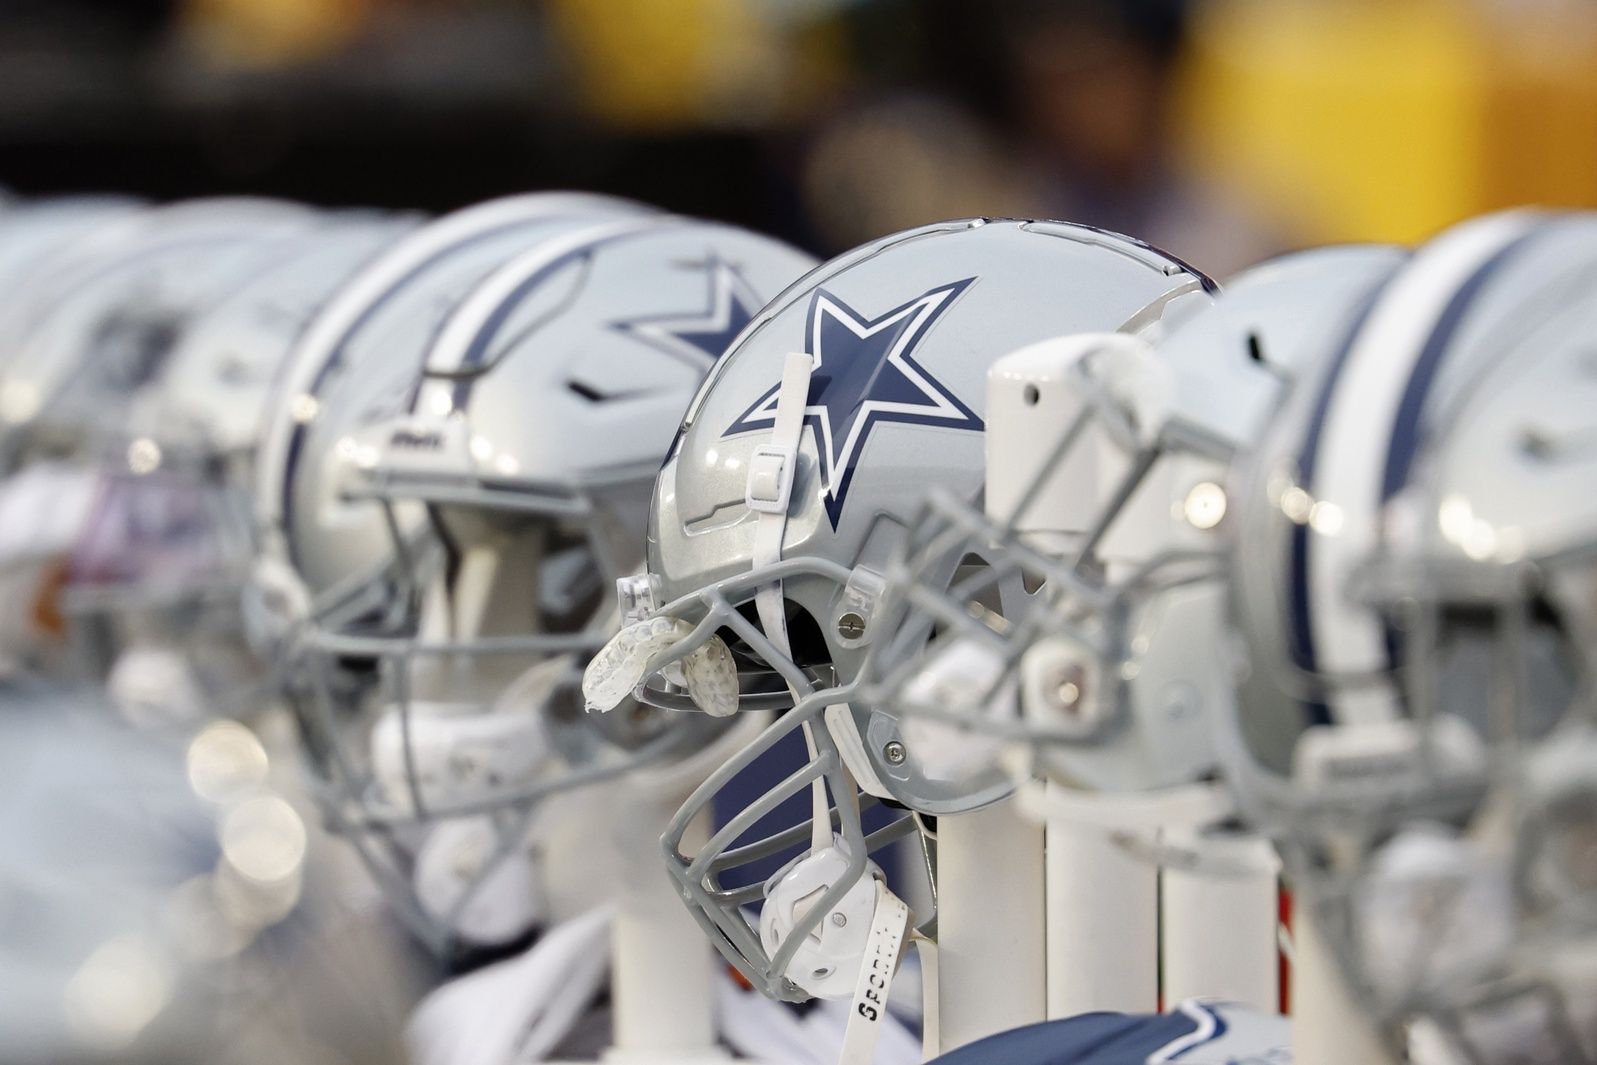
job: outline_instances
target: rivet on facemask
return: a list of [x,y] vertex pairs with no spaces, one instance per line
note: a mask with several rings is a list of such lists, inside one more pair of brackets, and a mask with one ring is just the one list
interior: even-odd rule
[[[606,712],[620,704],[652,673],[660,669],[660,660],[693,632],[693,626],[680,618],[658,617],[628,624],[597,653],[584,671],[583,694],[588,710]],[[684,657],[679,664],[690,698],[703,712],[720,718],[737,712],[739,692],[736,665],[728,646],[718,637],[714,636]]]

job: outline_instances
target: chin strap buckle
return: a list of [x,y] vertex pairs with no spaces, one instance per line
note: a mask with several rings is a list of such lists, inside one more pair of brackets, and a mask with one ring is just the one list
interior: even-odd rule
[[791,498],[797,460],[797,446],[767,443],[757,446],[749,460],[749,469],[746,487],[745,501],[750,510],[763,514],[785,515]]

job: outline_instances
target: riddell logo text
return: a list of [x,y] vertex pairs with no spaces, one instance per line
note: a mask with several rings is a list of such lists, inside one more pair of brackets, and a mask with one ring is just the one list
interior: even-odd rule
[[443,435],[435,430],[400,429],[393,432],[390,438],[390,445],[399,448],[415,450],[440,450],[444,444]]

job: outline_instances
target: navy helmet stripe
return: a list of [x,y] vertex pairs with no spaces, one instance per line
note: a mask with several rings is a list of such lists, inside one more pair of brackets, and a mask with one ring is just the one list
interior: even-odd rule
[[1413,369],[1398,408],[1390,436],[1381,489],[1381,501],[1388,501],[1406,486],[1419,445],[1425,404],[1454,336],[1481,288],[1542,229],[1532,229],[1506,244],[1488,259],[1458,288],[1438,319]]
[[[1391,280],[1390,275],[1387,280],[1373,288],[1366,296],[1337,347],[1322,381],[1297,463],[1297,479],[1306,485],[1312,478],[1319,444],[1334,390],[1354,345]],[[1309,610],[1308,580],[1309,566],[1309,530],[1305,524],[1295,523],[1291,533],[1289,568],[1290,584],[1289,602],[1291,649],[1296,665],[1305,672],[1313,672],[1317,666]],[[1304,711],[1311,724],[1326,724],[1330,721],[1328,706],[1316,699],[1304,704]]]
[[[658,232],[662,225],[656,223],[645,227],[629,227],[618,232],[611,230],[570,248],[539,266],[516,284],[485,318],[468,344],[456,371],[481,367],[487,362],[490,349],[514,311],[552,276],[576,262],[589,261],[596,252],[606,246],[638,235]],[[456,381],[451,402],[457,410],[465,405],[480,375],[469,374]]]

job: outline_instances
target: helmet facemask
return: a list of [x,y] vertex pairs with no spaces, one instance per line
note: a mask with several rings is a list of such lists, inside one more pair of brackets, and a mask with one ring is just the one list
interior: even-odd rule
[[615,627],[604,591],[625,571],[625,534],[616,501],[646,490],[646,485],[595,485],[585,489],[467,486],[376,471],[350,498],[383,509],[393,551],[382,572],[324,598],[293,644],[311,684],[295,702],[323,777],[330,817],[355,844],[418,937],[443,956],[514,944],[546,916],[534,866],[540,849],[535,813],[542,802],[557,793],[616,777],[672,753],[685,739],[660,712],[633,704],[603,719],[585,714],[579,690],[582,665]]
[[[797,702],[699,787],[670,821],[662,838],[667,868],[691,904],[689,909],[719,951],[763,994],[786,1002],[851,994],[864,955],[866,930],[877,898],[871,885],[883,877],[872,856],[918,832],[919,818],[894,813],[858,786],[825,716],[847,696],[847,688],[813,690],[806,683]],[[696,828],[710,816],[715,800],[755,763],[797,730],[804,736],[805,761],[763,791],[699,846]],[[783,805],[809,794],[809,809],[793,823],[780,825]],[[919,834],[928,877],[932,869],[929,836]],[[782,864],[773,874],[768,867],[777,860]]]
[[[758,739],[707,779],[673,820],[663,840],[669,868],[688,907],[724,955],[764,994],[785,999],[846,995],[848,978],[886,977],[893,962],[860,954],[848,935],[868,912],[875,928],[908,912],[879,879],[870,859],[891,841],[913,835],[935,842],[927,817],[973,809],[1001,798],[1011,787],[1007,774],[990,766],[946,780],[923,774],[890,706],[877,706],[875,657],[901,628],[882,584],[929,487],[941,484],[967,504],[983,490],[982,433],[992,427],[979,401],[995,355],[1076,328],[1153,320],[1182,299],[1204,300],[1209,284],[1158,253],[1098,232],[1047,223],[972,218],[895,234],[836,259],[772,302],[723,357],[688,411],[660,477],[650,515],[649,574],[620,588],[628,624],[588,669],[583,692],[599,708],[627,696],[719,716],[765,707],[784,712]],[[701,846],[693,833],[721,798],[738,812]],[[1080,267],[1081,298],[1062,299],[1036,282]],[[913,811],[886,828],[870,823],[877,805]],[[1020,587],[1005,574],[995,585],[999,613]],[[929,580],[956,580],[963,550]],[[794,765],[769,764],[783,740],[792,745]],[[773,875],[755,864],[771,854],[791,859]],[[809,811],[780,816],[784,800],[800,804],[809,792]]]
[[239,624],[237,604],[255,546],[247,499],[230,478],[222,458],[190,442],[139,437],[105,439],[103,448],[84,446],[55,460],[31,467],[9,480],[6,490],[23,513],[15,524],[17,567],[46,565],[56,576],[38,590],[36,650],[62,667],[108,684],[116,701],[136,723],[155,725],[252,714],[261,708],[267,682]]
[[1318,764],[1310,729],[1291,796],[1272,800],[1284,856],[1350,984],[1394,1039],[1434,1045],[1492,1061],[1511,1048],[1536,1061],[1591,1061],[1597,1050],[1597,974],[1588,960],[1597,942],[1597,773],[1597,702],[1572,630],[1555,605],[1570,579],[1580,580],[1594,550],[1586,545],[1531,560],[1471,559],[1439,550],[1381,551],[1362,566],[1349,592],[1387,624],[1396,668],[1376,676],[1294,676],[1307,695],[1328,700],[1377,691],[1402,710],[1395,729],[1370,728],[1366,753],[1347,741]]

